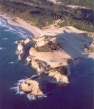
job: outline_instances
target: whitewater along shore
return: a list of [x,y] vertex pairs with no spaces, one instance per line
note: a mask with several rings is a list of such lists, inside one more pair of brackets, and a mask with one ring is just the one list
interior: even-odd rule
[[0,11],[0,17],[4,18],[4,20],[5,18],[7,22],[11,25],[23,28],[27,30],[33,34],[33,36],[40,37],[41,35],[41,30],[38,28],[34,26],[32,26],[28,23],[21,19],[17,17],[13,17],[6,15],[8,14],[2,14]]

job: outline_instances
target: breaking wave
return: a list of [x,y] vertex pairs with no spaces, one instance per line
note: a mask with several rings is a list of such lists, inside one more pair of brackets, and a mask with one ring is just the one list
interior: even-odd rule
[[27,94],[27,98],[31,101],[32,100],[36,100],[35,96],[33,95]]
[[[31,37],[31,33],[30,33],[23,29],[15,26],[10,26],[12,25],[7,24],[6,20],[1,17],[0,18],[0,27],[4,27],[6,29],[3,31],[9,31],[15,34],[16,33],[20,36],[24,38],[29,37]],[[4,39],[3,38],[3,40],[4,40]],[[6,40],[6,39],[5,38],[5,40]]]
[[9,64],[12,64],[17,63],[19,62],[9,62]]
[[0,47],[0,51],[5,49],[7,48]]
[[0,47],[0,51],[1,50],[4,48]]
[[19,79],[18,83],[15,84],[15,87],[9,88],[12,90],[16,91],[16,94],[22,95],[25,94],[23,91],[21,91],[19,87],[20,83],[24,81],[24,79],[20,80]]
[[28,97],[29,101],[36,100],[38,99],[36,98],[40,99],[48,97],[46,95],[42,96],[37,96],[37,98],[33,95],[29,94],[27,94],[27,99]]
[[9,38],[2,38],[2,40],[7,40]]
[[21,95],[26,94],[22,91],[20,91],[19,86],[14,87],[11,88],[9,88],[16,91],[16,95],[17,94]]
[[16,44],[19,42],[17,41],[13,42]]

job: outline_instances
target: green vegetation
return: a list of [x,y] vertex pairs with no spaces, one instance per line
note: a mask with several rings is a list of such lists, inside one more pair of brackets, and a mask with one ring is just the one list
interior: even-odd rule
[[68,71],[66,67],[62,66],[54,68],[51,68],[51,70],[57,71],[64,75],[67,75],[68,73]]
[[64,21],[59,23],[58,25],[61,27],[66,25],[67,26],[72,26],[81,30],[92,32],[94,32],[94,27],[91,23],[90,25],[89,22],[87,22],[79,20],[72,19],[68,20],[70,19],[65,19]]
[[[65,26],[70,25],[82,30],[86,30],[92,32],[94,32],[94,12],[93,8],[91,9],[74,9],[53,4],[53,3],[48,2],[45,0],[0,0],[0,10],[3,12],[7,13],[7,14],[12,16],[19,17],[30,23],[32,23],[36,26],[40,28],[48,25],[53,23],[55,20],[62,19],[62,21],[65,21],[63,22],[58,24],[61,26]],[[75,0],[65,0],[66,2],[68,1],[72,1],[74,3],[80,0],[73,1]],[[87,0],[86,0],[86,1],[90,2]],[[93,6],[93,3],[92,4]]]
[[55,50],[59,50],[61,47],[61,45],[57,42],[52,43],[50,40],[48,43],[43,46],[39,47],[36,47],[36,50],[39,52],[51,52]]

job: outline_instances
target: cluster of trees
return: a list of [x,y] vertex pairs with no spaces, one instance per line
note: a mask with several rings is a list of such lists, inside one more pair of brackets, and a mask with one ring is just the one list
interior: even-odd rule
[[57,51],[61,49],[61,45],[57,42],[55,41],[53,44],[50,40],[48,43],[40,47],[36,47],[36,50],[39,52],[51,52],[55,50],[57,50]]
[[[93,31],[94,27],[94,10],[92,9],[72,9],[67,7],[63,7],[58,5],[52,4],[54,3],[47,2],[47,0],[0,0],[0,6],[1,10],[7,13],[8,14],[19,17],[29,22],[29,23],[33,22],[36,26],[40,27],[40,28],[48,25],[52,23],[56,20],[60,19],[64,20],[64,22],[58,25],[62,26],[71,25],[69,26],[74,26],[80,29],[84,30]],[[80,23],[82,25],[79,25],[79,21]]]
[[51,70],[57,71],[64,75],[67,75],[68,74],[68,70],[65,66],[61,66],[59,67],[51,68]]
[[67,26],[72,26],[81,30],[92,32],[94,32],[94,25],[93,24],[86,21],[87,22],[84,21],[72,19],[68,20],[70,19],[66,19],[62,22],[61,22],[57,24],[61,27],[66,25]]

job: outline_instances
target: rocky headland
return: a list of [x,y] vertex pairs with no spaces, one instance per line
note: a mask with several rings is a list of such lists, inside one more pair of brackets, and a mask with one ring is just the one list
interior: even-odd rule
[[[72,63],[76,62],[78,59],[79,58],[88,58],[88,54],[89,48],[94,47],[94,40],[93,36],[91,37],[90,37],[83,33],[79,38],[79,35],[74,35],[74,37],[71,37],[71,35],[68,39],[62,35],[58,36],[45,36],[41,37],[27,38],[24,40],[22,40],[18,41],[18,44],[16,52],[18,56],[18,60],[23,60],[21,59],[26,58],[27,63],[33,68],[37,71],[37,75],[31,77],[26,79],[19,84],[19,90],[25,92],[29,92],[28,97],[32,97],[33,96],[34,98],[39,97],[43,97],[46,95],[42,92],[45,88],[47,83],[50,83],[62,86],[69,83],[68,77],[70,76],[70,69],[69,65]],[[91,51],[93,54],[94,56],[94,53]]]

